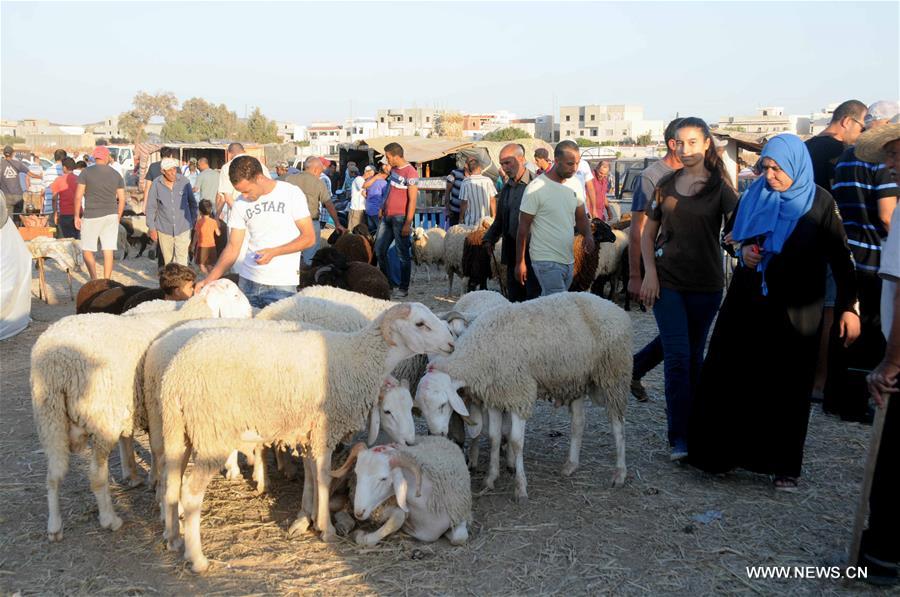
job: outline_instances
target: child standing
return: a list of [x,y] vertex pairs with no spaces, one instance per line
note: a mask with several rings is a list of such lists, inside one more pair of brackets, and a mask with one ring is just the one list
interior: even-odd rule
[[210,200],[204,199],[199,202],[199,211],[201,215],[195,225],[192,251],[194,255],[194,262],[198,265],[201,272],[207,274],[215,264],[218,256],[215,238],[220,234],[218,223],[215,218],[211,217],[212,209],[212,204]]

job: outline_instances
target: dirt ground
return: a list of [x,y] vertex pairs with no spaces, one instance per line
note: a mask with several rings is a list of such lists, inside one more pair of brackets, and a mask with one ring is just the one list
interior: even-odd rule
[[[625,488],[611,489],[615,453],[604,412],[589,406],[581,468],[569,479],[557,474],[567,455],[569,414],[541,403],[527,426],[525,452],[530,501],[520,506],[513,501],[513,477],[503,470],[494,493],[474,499],[474,521],[467,546],[453,547],[444,540],[426,545],[397,534],[376,547],[360,548],[348,540],[326,546],[311,534],[290,541],[285,534],[299,506],[300,482],[284,480],[271,466],[271,492],[257,497],[245,466],[245,479],[231,482],[217,476],[207,492],[201,529],[205,550],[213,565],[203,577],[192,574],[182,559],[164,549],[161,526],[150,492],[121,485],[117,454],[111,460],[114,503],[126,523],[115,533],[100,529],[83,459],[75,457],[61,492],[65,539],[52,545],[46,540],[45,462],[33,423],[28,384],[30,347],[50,323],[75,311],[62,275],[51,264],[48,279],[59,304],[39,302],[35,281],[31,326],[21,334],[0,344],[0,590],[4,594],[389,594],[519,595],[528,594],[840,594],[879,593],[859,584],[847,587],[837,580],[750,580],[745,566],[823,566],[849,542],[869,429],[823,416],[818,408],[812,413],[801,492],[776,495],[768,478],[741,472],[717,479],[668,461],[661,367],[645,379],[652,401],[628,405],[626,434],[629,473]],[[445,298],[446,279],[415,280],[409,298],[443,311],[456,300]],[[117,264],[115,277],[122,282],[152,284],[152,261],[143,257]],[[636,347],[656,334],[652,315],[632,310]],[[140,464],[146,468],[148,457],[146,437],[140,437]],[[480,489],[484,471],[473,474],[473,488]],[[76,291],[85,276],[77,273]],[[482,449],[482,469],[488,450]]]

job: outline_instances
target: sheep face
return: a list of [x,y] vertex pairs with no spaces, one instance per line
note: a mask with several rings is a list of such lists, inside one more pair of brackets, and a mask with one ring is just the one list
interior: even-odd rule
[[396,495],[398,504],[404,511],[408,511],[406,500],[408,489],[408,484],[400,468],[391,466],[391,457],[394,451],[393,446],[378,446],[360,453],[355,466],[356,480],[354,499],[354,516],[359,520],[367,520],[375,509],[392,496]]
[[456,412],[463,417],[469,417],[469,412],[463,400],[458,394],[458,390],[464,387],[465,383],[452,380],[448,374],[429,367],[428,372],[423,376],[418,385],[415,403],[425,418],[431,435],[447,436],[452,413]]
[[409,388],[409,382],[405,379],[400,381],[392,377],[388,377],[385,381],[377,406],[373,409],[370,421],[369,436],[369,444],[376,442],[381,425],[392,440],[401,445],[413,445],[415,441],[415,426],[412,414],[413,401]]
[[384,338],[390,345],[404,348],[411,354],[448,354],[452,352],[454,347],[454,339],[446,324],[435,316],[429,309],[420,303],[404,303],[390,308],[381,317],[381,325]]
[[252,317],[252,308],[247,298],[234,283],[227,279],[222,278],[203,287],[197,295],[204,298],[212,313],[213,317],[246,319]]

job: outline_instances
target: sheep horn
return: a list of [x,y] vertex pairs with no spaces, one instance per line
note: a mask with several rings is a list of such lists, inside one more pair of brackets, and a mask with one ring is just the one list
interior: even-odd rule
[[319,284],[319,279],[322,274],[328,272],[332,271],[333,267],[332,265],[327,265],[325,266],[319,267],[316,271],[314,275],[314,280],[316,284]]
[[421,497],[422,471],[421,466],[413,457],[408,454],[398,451],[391,459],[391,465],[407,469],[409,471],[414,475],[415,483],[416,497]]
[[359,453],[367,448],[366,444],[363,442],[357,442],[352,448],[344,464],[338,469],[331,472],[331,478],[340,479],[346,476],[352,469],[358,457]]
[[441,313],[438,317],[442,320],[447,321],[451,321],[455,319],[462,319],[467,325],[471,323],[472,317],[465,313],[456,310],[452,310],[444,313]]

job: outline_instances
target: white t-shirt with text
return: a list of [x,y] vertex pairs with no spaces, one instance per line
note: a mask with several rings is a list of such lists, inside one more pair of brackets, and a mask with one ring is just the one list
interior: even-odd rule
[[240,269],[240,276],[260,284],[275,286],[295,285],[299,283],[300,252],[275,257],[267,264],[261,265],[256,262],[255,255],[257,250],[279,246],[294,240],[299,234],[296,221],[310,216],[306,197],[299,187],[282,181],[276,181],[274,191],[251,202],[239,194],[236,199],[228,221],[229,229],[245,229],[245,239],[248,248]]

